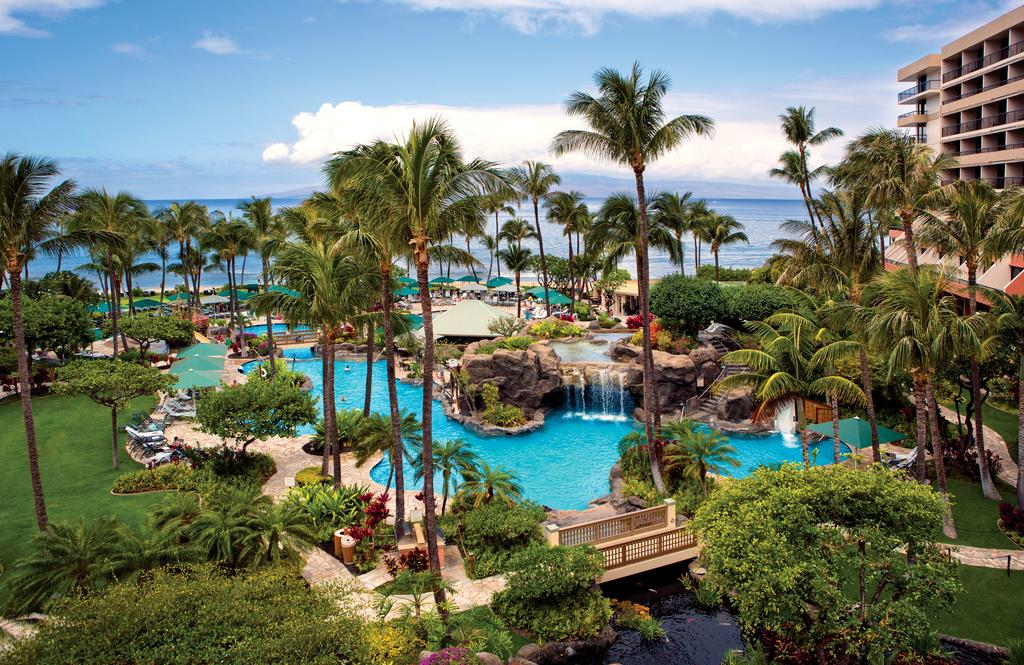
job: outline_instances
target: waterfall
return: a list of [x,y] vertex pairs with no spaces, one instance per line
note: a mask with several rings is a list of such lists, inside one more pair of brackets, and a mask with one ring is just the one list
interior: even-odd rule
[[607,368],[602,368],[598,370],[600,390],[601,412],[601,417],[607,417],[609,414],[609,408],[611,395],[610,390],[611,386],[609,381],[610,373]]
[[[566,417],[577,417],[588,420],[601,420],[622,421],[627,420],[630,415],[625,412],[628,401],[626,394],[627,374],[624,370],[611,367],[572,367],[566,369],[563,379],[563,401]],[[588,392],[588,371],[590,372]]]
[[796,409],[795,401],[789,401],[780,407],[776,414],[775,421],[775,429],[782,434],[784,442],[787,447],[794,447],[799,445],[796,429],[795,413]]
[[627,373],[622,370],[617,371],[618,383],[618,394],[619,418],[624,420],[626,416],[624,409],[625,405],[625,398]]

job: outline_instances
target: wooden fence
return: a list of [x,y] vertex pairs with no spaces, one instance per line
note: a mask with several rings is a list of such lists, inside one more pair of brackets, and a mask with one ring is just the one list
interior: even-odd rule
[[568,546],[582,544],[597,544],[632,535],[665,528],[669,526],[668,521],[669,514],[668,505],[663,505],[614,517],[597,520],[573,526],[568,526],[558,530],[558,544]]
[[636,540],[608,546],[600,549],[605,559],[605,570],[612,570],[647,560],[654,559],[667,554],[697,547],[697,537],[684,526],[673,531],[657,534]]

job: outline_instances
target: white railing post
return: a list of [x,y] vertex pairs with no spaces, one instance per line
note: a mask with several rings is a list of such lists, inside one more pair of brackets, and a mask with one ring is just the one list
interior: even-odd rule
[[673,498],[668,498],[663,501],[666,507],[666,526],[671,527],[675,526],[676,522],[676,502]]
[[559,527],[554,524],[549,524],[545,526],[546,534],[546,541],[549,546],[557,546],[560,544],[559,533]]

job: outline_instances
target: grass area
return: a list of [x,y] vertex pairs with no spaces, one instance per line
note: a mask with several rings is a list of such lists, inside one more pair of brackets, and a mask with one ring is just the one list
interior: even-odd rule
[[[959,545],[1001,549],[1016,549],[1015,545],[1002,532],[997,525],[998,513],[998,503],[987,499],[982,494],[978,484],[959,478],[948,478],[948,486],[954,502],[953,514],[958,536],[956,540],[940,538],[941,541]],[[1006,486],[997,487],[1004,498],[1008,496]]]
[[958,598],[951,612],[935,612],[932,617],[932,627],[942,633],[964,638],[997,644],[1005,644],[1008,640],[1024,636],[1024,572],[1012,572],[1009,577],[1004,570],[960,566],[960,581],[966,590]]
[[[484,630],[498,627],[498,621],[491,610],[488,606],[479,606],[463,612],[459,615],[462,620],[466,621],[467,625],[473,628]],[[523,646],[533,641],[511,630],[505,629],[512,642],[512,650],[513,656]]]
[[[163,498],[161,493],[119,498],[109,493],[117,475],[142,467],[129,459],[122,447],[120,470],[115,472],[111,467],[109,411],[84,397],[46,397],[32,398],[42,483],[50,522],[73,521],[83,517],[88,520],[101,515],[112,515],[130,524],[142,522],[146,509]],[[0,402],[0,485],[3,489],[3,500],[0,505],[0,561],[8,571],[14,561],[28,553],[31,536],[37,531],[20,402],[17,398]],[[152,397],[138,398],[122,416],[126,423],[133,411],[151,409],[156,402]],[[0,600],[7,594],[6,586],[0,577]]]
[[982,410],[984,424],[999,433],[1006,443],[1011,457],[1016,463],[1019,425],[1018,420],[1018,413],[1004,410],[985,403]]

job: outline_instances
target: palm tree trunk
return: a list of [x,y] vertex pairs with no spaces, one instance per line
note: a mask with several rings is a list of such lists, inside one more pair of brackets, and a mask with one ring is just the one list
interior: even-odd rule
[[[268,312],[266,316],[266,325],[270,364],[270,375],[272,379],[276,374],[276,351],[271,314]],[[266,291],[268,286],[269,260],[265,256],[262,260],[262,266],[263,286]]]
[[838,399],[834,393],[829,395],[828,399],[831,412],[833,431],[833,444],[834,464],[840,464],[841,460],[841,442],[839,434],[839,406]]
[[62,263],[63,250],[58,249],[57,253],[57,257],[56,272],[61,273]]
[[[499,238],[500,234],[499,223],[499,215],[498,211],[495,211],[495,247],[500,249],[500,242]],[[500,277],[501,275],[501,261],[499,260],[497,264],[497,276]]]
[[119,281],[115,275],[113,269],[110,270],[110,278],[112,294],[112,300],[110,310],[112,325],[112,333],[113,355],[116,358],[118,354],[118,323],[120,311],[120,296]]
[[912,224],[914,216],[912,210],[901,209],[900,214],[904,229],[904,245],[906,249],[907,262],[912,275],[916,275],[918,265],[916,251],[916,245],[914,238]]
[[341,486],[341,462],[340,457],[341,447],[337,427],[337,415],[334,391],[335,380],[334,345],[334,331],[332,328],[326,336],[324,347],[329,359],[327,366],[328,372],[325,376],[325,385],[324,396],[325,410],[330,409],[325,414],[325,431],[330,442],[333,459],[333,483],[336,488]]
[[366,371],[365,390],[363,410],[363,418],[369,417],[370,413],[373,382],[373,364],[375,349],[374,347],[375,337],[374,327],[372,321],[368,320],[367,324],[366,343],[367,350],[366,357]]
[[[160,295],[159,301],[163,303],[165,293],[166,277],[166,264],[167,258],[165,249],[161,256],[161,272]],[[163,313],[163,308],[161,306],[160,312],[162,316]]]
[[1018,470],[1016,491],[1017,505],[1018,509],[1024,510],[1024,354],[1021,354],[1019,361],[1018,398]]
[[717,247],[713,247],[713,251],[715,267],[715,281],[718,282],[719,280],[719,252]]
[[859,353],[860,359],[860,366],[862,385],[866,398],[866,409],[869,421],[871,434],[872,458],[874,463],[881,463],[881,458],[877,419],[873,397],[867,353],[862,346]]
[[927,413],[925,380],[919,376],[914,378],[914,393],[916,424],[917,448],[916,471],[916,478],[918,482],[923,483],[927,482],[926,473],[926,463]]
[[136,313],[134,305],[134,296],[133,294],[134,286],[130,268],[125,271],[125,278],[128,302],[128,307],[129,315],[134,316]]
[[692,231],[693,235],[694,263],[694,273],[695,277],[698,276],[699,268],[699,258],[698,239],[695,231]]
[[395,356],[394,335],[391,318],[393,307],[393,296],[391,290],[391,266],[390,261],[381,271],[384,340],[392,440],[392,469],[395,475],[396,507],[395,531],[396,541],[404,535],[405,503],[404,472],[404,459],[399,407],[397,392],[397,377]]
[[111,422],[112,444],[112,468],[116,471],[119,467],[118,431],[117,424],[117,407],[115,405],[111,407]]
[[[980,367],[977,355],[972,355],[970,361],[972,398],[975,405],[975,440],[977,451],[977,459],[983,495],[990,500],[1001,501],[1002,499],[994,484],[989,465],[984,442],[983,410],[982,406]],[[968,300],[969,314],[973,316],[977,313],[977,295],[975,290],[977,285],[977,270],[975,266],[968,264]]]
[[634,169],[640,218],[640,236],[636,249],[636,257],[638,277],[638,294],[640,299],[643,340],[643,402],[644,420],[649,460],[656,489],[661,495],[666,492],[657,453],[654,421],[656,412],[660,413],[660,406],[655,399],[654,388],[654,372],[650,323],[650,312],[647,250],[648,246],[648,221],[645,192],[642,169]]
[[516,270],[515,276],[515,280],[517,296],[517,318],[521,318],[521,314],[522,296],[520,289],[520,272]]
[[947,538],[956,539],[957,535],[948,494],[947,480],[944,465],[943,449],[936,403],[934,396],[934,389],[932,379],[929,375],[926,380],[926,397],[928,408],[933,450],[933,462],[935,467],[938,489],[946,504],[943,532]]
[[575,302],[576,298],[575,291],[575,287],[573,271],[573,247],[571,231],[569,235],[568,252],[568,263],[569,285],[570,309],[570,313],[575,313]]
[[[467,254],[472,254],[471,249],[471,239],[469,235],[465,235],[465,239]],[[479,281],[478,275],[475,267],[475,263],[471,263],[470,268],[473,276],[475,280]]]
[[[439,554],[437,546],[436,505],[434,492],[432,431],[434,345],[431,300],[428,275],[429,263],[429,252],[426,237],[414,237],[414,259],[416,264],[418,284],[420,288],[424,335],[422,425],[422,456],[424,516],[430,572],[440,578]],[[446,594],[442,588],[436,587],[434,591],[435,602],[440,611],[443,620],[447,620],[447,613],[443,609],[443,604],[446,600]]]
[[441,511],[441,515],[444,516],[446,511],[446,507],[449,494],[450,471],[445,470],[443,474],[442,504]]
[[[333,442],[337,440],[336,422],[333,405],[334,383],[334,368],[333,345],[330,341],[330,334],[328,328],[323,326],[321,334],[321,346],[322,368],[324,383],[322,402],[324,425],[324,449],[321,464],[321,475],[328,475],[330,458],[333,446]],[[331,423],[335,424],[332,430]]]
[[805,469],[809,469],[811,465],[809,451],[809,437],[810,433],[807,427],[807,423],[804,412],[804,399],[801,397],[795,397],[793,401],[794,403],[794,414],[797,420],[798,428],[800,432],[802,459]]
[[16,265],[9,269],[9,284],[12,304],[13,324],[23,420],[27,446],[29,467],[37,524],[40,531],[46,531],[48,527],[48,519],[42,487],[31,398],[31,377],[28,364],[28,351],[26,347],[24,323],[22,315],[22,295],[20,271]]
[[551,314],[547,267],[542,234],[539,222],[539,197],[533,196],[533,204],[535,216],[535,224],[537,236],[542,274],[542,284],[544,288],[545,299],[545,308],[548,316],[552,315]]

